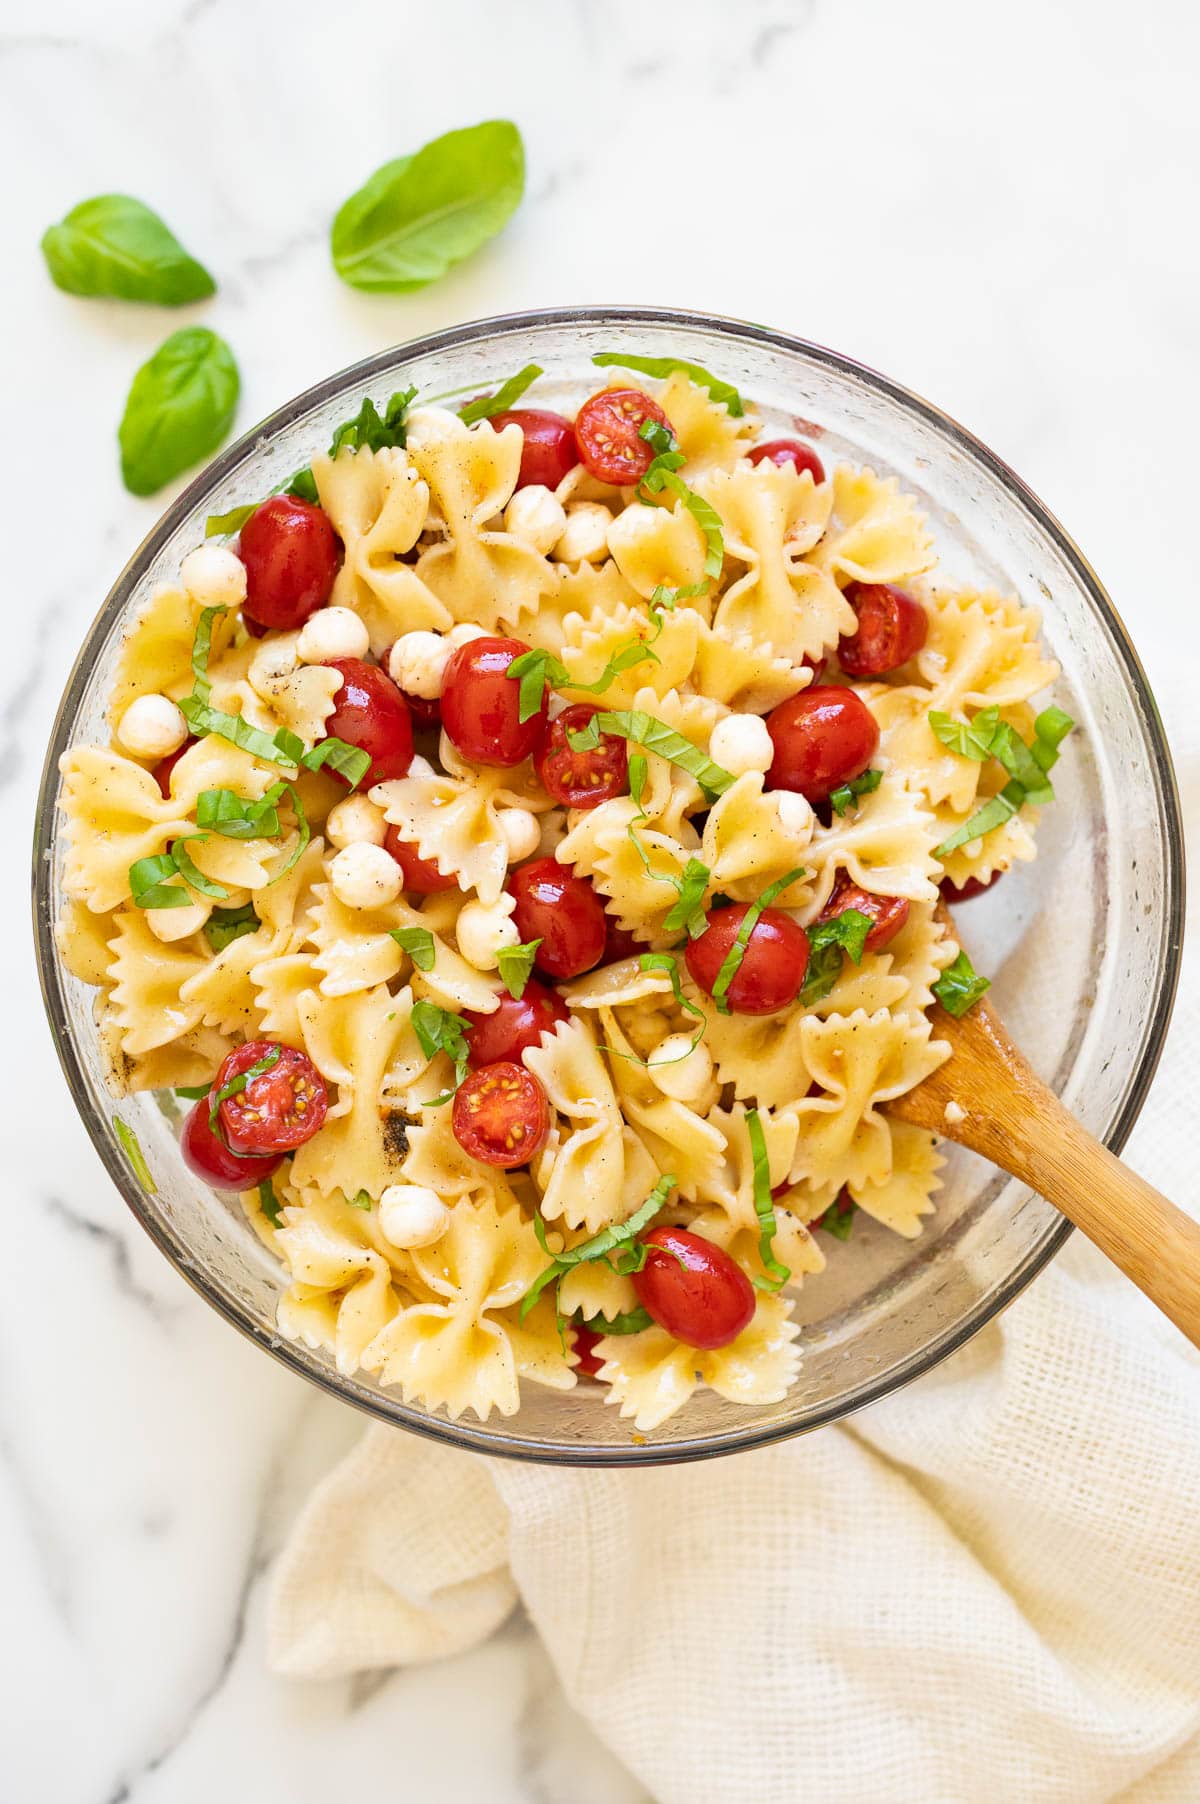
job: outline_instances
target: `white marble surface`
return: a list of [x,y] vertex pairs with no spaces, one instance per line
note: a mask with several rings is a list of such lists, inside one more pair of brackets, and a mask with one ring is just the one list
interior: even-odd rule
[[[4,845],[26,845],[42,744],[78,638],[159,506],[122,492],[112,439],[131,371],[181,316],[65,298],[46,281],[35,247],[43,227],[87,193],[124,188],[155,204],[221,280],[217,299],[191,311],[230,338],[243,370],[242,426],[331,369],[440,324],[526,305],[607,300],[685,304],[773,323],[842,348],[889,371],[968,422],[1034,484],[1087,550],[1125,613],[1153,681],[1195,652],[1194,421],[1200,362],[1195,190],[1200,167],[1200,28],[1186,0],[1013,0],[1001,10],[949,0],[659,0],[461,0],[268,4],[266,0],[9,0],[0,15],[0,138],[4,151],[6,655],[0,665],[0,801]],[[12,885],[0,940],[10,1031],[3,1039],[4,1300],[0,1312],[0,1792],[32,1804],[171,1804],[214,1797],[306,1804],[332,1794],[625,1804],[641,1795],[569,1713],[535,1640],[518,1620],[478,1653],[439,1667],[328,1686],[282,1684],[263,1671],[264,1572],[307,1484],[358,1431],[358,1421],[244,1345],[182,1285],[126,1215],[73,1116],[40,1015],[21,884]],[[518,119],[529,149],[529,197],[504,237],[423,295],[367,299],[338,284],[325,249],[331,211],[371,168],[444,129],[498,113]]]

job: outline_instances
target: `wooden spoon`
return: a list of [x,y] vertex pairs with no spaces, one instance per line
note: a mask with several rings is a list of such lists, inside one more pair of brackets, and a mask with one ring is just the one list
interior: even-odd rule
[[1195,1345],[1200,1348],[1200,1225],[1129,1169],[1083,1128],[1030,1068],[985,997],[958,1020],[936,1005],[933,1017],[934,1038],[949,1041],[953,1055],[936,1072],[888,1106],[891,1114],[978,1152],[1034,1189],[1070,1219]]

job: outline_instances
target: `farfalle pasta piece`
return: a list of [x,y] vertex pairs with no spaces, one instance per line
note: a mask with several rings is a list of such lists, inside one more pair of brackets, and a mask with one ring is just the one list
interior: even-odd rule
[[716,1076],[722,1085],[731,1084],[737,1098],[772,1108],[788,1105],[807,1090],[809,1079],[799,1027],[806,1013],[799,1003],[769,1016],[721,1015],[707,997],[697,994],[694,998],[705,1014],[705,1043],[712,1055]]
[[[694,588],[703,582],[706,542],[700,526],[682,503],[671,507],[634,503],[617,516],[608,531],[608,547],[621,574],[638,595],[648,600],[660,586],[671,591]],[[695,598],[697,607],[703,605],[700,598]]]
[[839,871],[845,871],[854,883],[874,893],[907,897],[911,901],[934,901],[940,868],[932,853],[941,836],[937,820],[918,793],[909,790],[898,770],[888,769],[875,791],[860,796],[846,815],[833,814],[829,827],[815,825],[806,861],[814,876],[814,912],[819,912],[833,891]]
[[[192,647],[202,608],[182,587],[167,584],[154,592],[125,632],[115,668],[107,709],[110,725],[116,727],[129,704],[140,694],[164,693],[176,698],[190,692],[193,686]],[[233,614],[216,615],[212,624],[212,654],[218,656],[233,632]]]
[[81,982],[93,986],[106,985],[112,957],[111,943],[120,919],[118,913],[98,914],[80,903],[68,898],[63,905],[55,930],[55,940],[59,955],[68,971]]
[[951,1055],[948,1044],[932,1040],[929,1022],[920,1015],[857,1012],[849,1017],[806,1017],[796,1024],[808,1077],[820,1093],[800,1096],[793,1105],[800,1131],[790,1179],[814,1185],[849,1183],[852,1187],[883,1183],[891,1174],[893,1163],[891,1125],[880,1106],[916,1086]]
[[559,993],[572,1010],[619,1006],[640,1002],[649,997],[666,997],[671,991],[669,973],[660,969],[643,970],[638,957],[634,956],[611,963],[559,987]]
[[537,608],[541,595],[553,589],[555,580],[547,560],[513,535],[488,525],[504,509],[515,488],[523,445],[521,428],[511,424],[497,432],[485,421],[470,429],[449,414],[436,435],[410,441],[410,457],[429,488],[432,502],[446,526],[447,539],[422,552],[417,564],[417,575],[450,610],[455,620],[475,623],[490,631],[501,623],[515,625]]
[[792,1303],[779,1296],[760,1296],[753,1319],[735,1340],[719,1350],[703,1351],[682,1345],[657,1326],[629,1336],[603,1338],[596,1350],[603,1363],[599,1376],[608,1388],[605,1402],[617,1407],[622,1418],[632,1418],[637,1432],[651,1432],[687,1402],[701,1384],[732,1402],[746,1406],[781,1401],[795,1378],[801,1361],[794,1343],[799,1331],[791,1319]]
[[591,1232],[628,1214],[627,1199],[635,1192],[634,1207],[655,1186],[659,1173],[637,1137],[626,1130],[613,1081],[584,1016],[561,1023],[523,1054],[524,1063],[545,1089],[556,1118],[549,1141],[534,1163],[534,1176],[541,1192],[540,1210],[546,1220]]
[[663,923],[677,897],[678,889],[671,879],[681,880],[689,857],[699,852],[699,838],[690,827],[685,830],[693,843],[690,847],[645,823],[631,797],[617,797],[592,809],[580,811],[574,825],[556,850],[558,860],[591,879],[619,927],[652,944],[663,937]]
[[553,586],[542,598],[536,613],[525,618],[521,624],[521,636],[528,643],[559,655],[565,640],[582,626],[601,623],[619,610],[632,610],[649,624],[649,607],[621,574],[615,562],[610,559],[597,565],[585,561],[576,565],[550,564]]
[[143,912],[131,907],[117,914],[111,945],[112,959],[107,973],[111,988],[109,1002],[112,1016],[120,1031],[122,1052],[132,1058],[174,1041],[201,1023],[201,1005],[183,1000],[182,993],[189,979],[204,966],[205,958],[187,940],[164,944],[154,936]]
[[286,728],[310,746],[324,735],[325,723],[335,706],[334,698],[343,683],[341,673],[324,664],[306,665],[299,662],[297,651],[299,632],[279,634],[263,641],[251,657],[245,678],[270,715],[272,726]]
[[[764,778],[760,772],[745,772],[713,805],[704,827],[700,858],[709,867],[711,887],[737,900],[753,901],[769,886],[796,869],[806,869],[816,819],[801,797],[786,796],[787,808],[781,808],[779,791],[764,792]],[[802,876],[777,895],[776,906],[802,908],[811,896],[811,884]]]
[[[576,1317],[584,1321],[597,1316],[610,1322],[617,1316],[634,1310],[639,1305],[631,1278],[619,1274],[606,1260],[585,1260],[568,1269],[558,1290],[558,1305],[563,1315]],[[573,1241],[583,1236],[570,1236]]]
[[701,623],[691,681],[697,691],[735,711],[765,713],[811,684],[812,672],[808,667],[776,655],[771,647]]
[[[498,1210],[493,1203],[460,1201],[452,1211],[449,1229],[435,1245],[411,1253],[414,1270],[434,1301],[413,1304],[392,1318],[365,1352],[364,1361],[387,1384],[397,1384],[407,1402],[419,1402],[429,1409],[443,1408],[455,1420],[469,1409],[483,1422],[495,1410],[508,1417],[519,1408],[519,1371],[512,1331],[498,1316],[517,1305],[547,1262],[530,1223],[516,1209]],[[554,1353],[548,1336],[542,1337],[540,1357],[522,1360],[527,1374],[556,1388],[570,1388],[575,1381],[565,1351]]]
[[539,814],[551,807],[551,800],[534,779],[528,765],[514,768],[475,768],[458,759],[444,739],[446,773],[413,774],[374,786],[369,795],[403,839],[414,843],[420,856],[433,862],[443,875],[455,875],[462,890],[474,889],[485,904],[495,903],[503,892],[509,861],[509,845],[500,820],[505,809],[517,806]]
[[661,630],[656,630],[645,614],[625,606],[608,617],[586,623],[574,616],[566,623],[565,638],[558,656],[581,685],[597,681],[614,655],[640,640],[650,645],[655,659],[645,658],[618,673],[602,693],[562,686],[566,699],[596,702],[609,709],[631,708],[636,695],[649,691],[660,698],[670,691],[679,689],[691,676],[696,658],[700,620],[693,610],[681,608],[663,616]]
[[832,476],[832,513],[821,541],[811,555],[812,564],[831,575],[872,583],[898,583],[928,570],[936,560],[932,538],[912,496],[902,491],[896,477],[880,478],[872,469],[839,465]]
[[429,509],[429,488],[405,451],[395,447],[374,451],[365,447],[355,450],[343,447],[334,458],[314,457],[312,467],[321,503],[344,544],[343,562],[335,580],[332,603],[357,611],[367,627],[372,651],[378,655],[405,630],[447,630],[453,617],[447,607],[404,559],[418,543]]
[[319,989],[323,995],[333,997],[373,988],[399,975],[405,963],[405,955],[391,931],[415,923],[416,913],[397,901],[377,909],[351,909],[338,899],[329,883],[318,884],[308,921],[307,942],[313,949],[312,963],[320,974]]
[[97,913],[108,913],[130,897],[129,869],[137,860],[163,852],[169,840],[196,831],[181,802],[163,799],[156,780],[146,769],[116,752],[93,746],[76,746],[65,752],[61,762],[62,784],[58,803],[66,816],[68,843],[62,884],[67,895]]
[[632,1034],[618,1019],[615,1010],[601,1009],[598,1017],[605,1047],[612,1049],[611,1070],[621,1112],[634,1129],[651,1160],[654,1174],[671,1174],[682,1197],[712,1192],[726,1151],[722,1129],[684,1103],[664,1095],[637,1054]]
[[126,1053],[121,1046],[122,1030],[111,1009],[106,1009],[98,1023],[100,1043],[110,1086],[117,1096],[145,1091],[168,1090],[208,1082],[233,1047],[234,1040],[214,1029],[201,1026],[192,1028],[177,1038],[133,1056]]
[[757,435],[759,422],[751,409],[738,416],[731,414],[725,403],[714,401],[708,391],[677,370],[666,379],[657,393],[658,403],[669,419],[678,444],[685,457],[684,476],[689,483],[710,471],[737,467],[747,448]]
[[279,1303],[276,1320],[282,1333],[313,1348],[332,1351],[338,1371],[350,1377],[364,1364],[364,1354],[414,1294],[391,1263],[403,1257],[390,1248],[385,1254],[376,1213],[352,1207],[344,1196],[337,1194],[307,1199],[301,1207],[285,1207],[284,1225],[276,1231],[275,1245],[286,1261],[293,1281]]
[[946,1162],[938,1151],[935,1135],[903,1121],[890,1120],[892,1163],[890,1174],[880,1182],[850,1185],[850,1194],[863,1210],[892,1231],[906,1238],[914,1238],[920,1234],[923,1218],[934,1211],[933,1194],[942,1187],[939,1172]]

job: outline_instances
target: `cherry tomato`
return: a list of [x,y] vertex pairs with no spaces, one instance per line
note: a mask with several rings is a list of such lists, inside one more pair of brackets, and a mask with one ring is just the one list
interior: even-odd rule
[[601,962],[607,965],[641,953],[649,948],[643,943],[638,941],[632,933],[620,927],[611,916],[606,915],[606,935],[604,951]]
[[569,705],[548,725],[535,758],[535,767],[542,785],[557,802],[570,808],[589,809],[626,791],[628,787],[628,755],[626,741],[618,735],[603,733],[595,750],[575,751],[567,734],[581,732],[599,709],[586,703]]
[[330,660],[326,667],[340,672],[344,682],[335,693],[335,707],[324,723],[325,734],[368,752],[372,762],[359,787],[364,790],[375,784],[407,774],[413,751],[411,718],[404,697],[388,675],[379,666],[354,658]]
[[645,474],[655,454],[649,443],[639,435],[645,421],[654,421],[670,429],[670,421],[651,398],[637,389],[610,389],[598,392],[585,401],[576,418],[574,432],[579,458],[598,481],[617,486],[634,484]]
[[543,733],[547,714],[547,700],[544,688],[538,712],[522,723],[519,716],[519,680],[506,674],[511,663],[531,648],[514,638],[482,637],[460,646],[451,654],[445,669],[441,706],[443,726],[457,749],[472,763],[503,767],[516,766],[533,753]]
[[575,1325],[572,1330],[574,1350],[577,1356],[577,1363],[574,1369],[577,1373],[590,1378],[598,1378],[603,1362],[594,1352],[602,1336],[594,1330],[581,1325]]
[[249,1079],[244,1088],[219,1102],[218,1124],[229,1147],[237,1154],[279,1154],[294,1151],[319,1132],[327,1113],[328,1098],[325,1082],[307,1055],[298,1049],[269,1040],[255,1040],[244,1043],[228,1055],[217,1072],[213,1087],[217,1092],[274,1052],[277,1056],[271,1066]]
[[810,446],[797,439],[784,438],[759,444],[748,453],[752,465],[767,462],[779,467],[792,463],[801,474],[806,470],[811,473],[815,484],[824,483],[825,473],[821,460]]
[[438,893],[458,887],[458,880],[456,874],[442,875],[434,860],[426,860],[420,856],[413,842],[404,840],[395,825],[390,825],[386,831],[384,843],[386,849],[401,868],[404,889],[421,895]]
[[185,1120],[181,1135],[181,1152],[185,1163],[194,1174],[217,1188],[241,1191],[253,1188],[275,1173],[282,1161],[282,1155],[274,1154],[258,1157],[239,1157],[228,1148],[209,1125],[211,1103],[207,1097],[195,1103]]
[[190,737],[178,750],[159,761],[150,772],[157,782],[164,799],[170,799],[170,789],[171,777],[176,765],[188,750],[198,742],[195,737]]
[[797,791],[813,805],[827,799],[831,791],[865,771],[878,746],[879,728],[865,703],[850,689],[817,684],[780,703],[765,719],[774,745],[774,758],[766,779],[769,788]]
[[921,603],[894,585],[851,582],[843,592],[858,618],[856,633],[840,638],[837,658],[847,675],[861,679],[879,677],[899,668],[924,646],[928,627],[927,613]]
[[552,1030],[557,1023],[569,1019],[569,1011],[557,993],[534,979],[529,979],[519,1000],[503,992],[497,1010],[487,1014],[465,1010],[464,1019],[471,1024],[468,1057],[469,1064],[476,1069],[498,1062],[519,1062],[525,1049],[539,1045],[542,1032]]
[[[806,933],[784,912],[770,907],[763,910],[750,934],[740,964],[724,995],[732,1013],[759,1015],[774,1013],[795,1001],[806,975],[810,948]],[[706,931],[689,943],[685,955],[688,971],[697,985],[711,995],[723,962],[738,935],[748,904],[728,904],[708,910]]]
[[603,959],[608,923],[602,903],[592,884],[548,855],[521,866],[510,874],[507,887],[515,899],[514,919],[523,942],[541,938],[535,963],[550,979],[570,979],[594,968]]
[[452,1110],[452,1130],[459,1144],[470,1156],[486,1164],[509,1168],[525,1164],[537,1154],[548,1136],[550,1121],[548,1097],[540,1082],[520,1064],[501,1060],[472,1073],[456,1090]]
[[327,515],[321,507],[281,494],[262,503],[241,528],[239,550],[247,575],[247,594],[242,617],[263,627],[284,630],[296,629],[329,600],[338,566],[340,542]]
[[823,921],[832,919],[851,909],[867,915],[874,923],[866,937],[864,950],[873,953],[881,952],[893,940],[905,925],[909,912],[909,902],[903,898],[872,893],[843,879],[836,886],[819,918]]
[[538,484],[553,490],[580,460],[571,423],[557,413],[538,409],[516,409],[493,415],[490,422],[496,432],[512,422],[519,425],[525,435],[516,488]]
[[727,1253],[702,1237],[678,1227],[664,1226],[650,1229],[642,1240],[651,1250],[642,1270],[631,1278],[639,1301],[659,1325],[680,1342],[701,1349],[715,1349],[729,1344],[747,1327],[755,1312],[755,1294],[748,1277]]
[[989,890],[1004,873],[998,870],[986,879],[969,877],[963,885],[956,885],[948,878],[943,878],[939,885],[940,893],[947,903],[956,904],[972,899]]

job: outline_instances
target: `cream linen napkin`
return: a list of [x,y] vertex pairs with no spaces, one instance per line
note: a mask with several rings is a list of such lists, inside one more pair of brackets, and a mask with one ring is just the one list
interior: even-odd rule
[[[772,1449],[699,1465],[623,1473],[571,1473],[483,1460],[376,1426],[308,1502],[278,1568],[269,1636],[275,1670],[310,1677],[437,1658],[473,1645],[494,1630],[519,1596],[540,1631],[570,1699],[661,1804],[1102,1804],[1197,1804],[1200,1799],[1200,1357],[1079,1239],[1004,1316],[924,1380],[845,1424]],[[1130,1151],[1131,1164],[1186,1206],[1200,1207],[1195,1136],[1200,997],[1193,956],[1161,1075]],[[1195,815],[1200,797],[1198,727],[1179,709],[1193,742],[1179,768]]]

